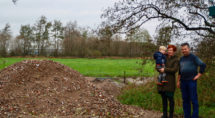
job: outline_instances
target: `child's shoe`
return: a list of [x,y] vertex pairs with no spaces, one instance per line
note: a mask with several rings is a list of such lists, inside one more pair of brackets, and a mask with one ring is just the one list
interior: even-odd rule
[[163,84],[159,82],[158,81],[157,85],[161,85],[162,87]]
[[162,83],[168,83],[168,82],[165,78],[164,80],[163,78]]

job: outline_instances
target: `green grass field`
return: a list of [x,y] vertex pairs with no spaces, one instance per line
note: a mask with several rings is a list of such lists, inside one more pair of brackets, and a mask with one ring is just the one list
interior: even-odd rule
[[[10,65],[23,60],[30,59],[46,59],[55,61],[70,67],[75,70],[79,71],[82,74],[86,76],[97,77],[123,77],[124,75],[124,70],[125,72],[125,76],[128,77],[145,76],[149,77],[154,75],[154,66],[152,62],[150,62],[143,66],[140,64],[142,60],[140,59],[107,59],[109,58],[101,59],[90,59],[84,58],[70,59],[50,58],[0,58],[0,69],[4,68]],[[141,72],[140,70],[145,70]]]

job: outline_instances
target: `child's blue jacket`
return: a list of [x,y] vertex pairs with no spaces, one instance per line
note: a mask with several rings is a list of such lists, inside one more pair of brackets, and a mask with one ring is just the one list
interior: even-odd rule
[[166,56],[160,52],[158,51],[159,52],[155,52],[153,56],[156,61],[156,64],[165,64],[166,60]]

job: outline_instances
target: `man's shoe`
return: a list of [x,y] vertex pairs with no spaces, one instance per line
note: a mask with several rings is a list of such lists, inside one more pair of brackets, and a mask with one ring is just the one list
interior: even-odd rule
[[169,118],[173,118],[173,113],[170,113],[169,116]]
[[168,118],[168,117],[163,115],[161,118]]

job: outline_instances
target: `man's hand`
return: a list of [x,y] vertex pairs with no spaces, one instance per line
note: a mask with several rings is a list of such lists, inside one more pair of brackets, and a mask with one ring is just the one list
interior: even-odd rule
[[198,79],[200,77],[196,76],[193,78],[194,81]]
[[164,73],[164,68],[159,69],[160,72],[163,73]]
[[193,78],[194,81],[198,79],[198,78],[203,74],[199,73]]

